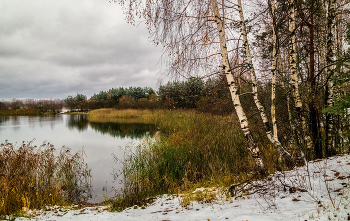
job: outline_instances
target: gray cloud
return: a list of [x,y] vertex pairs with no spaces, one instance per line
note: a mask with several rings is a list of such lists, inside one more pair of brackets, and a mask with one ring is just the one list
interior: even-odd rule
[[52,0],[41,1],[37,0],[26,1],[14,0],[0,0],[0,99],[9,98],[64,98],[75,93],[82,93],[90,96],[95,92],[108,89],[113,87],[148,86],[155,88],[159,74],[159,59],[161,55],[161,48],[157,48],[149,42],[147,29],[142,25],[135,27],[125,22],[124,16],[118,4],[109,2],[105,0],[90,0],[82,1],[62,0],[58,1]]

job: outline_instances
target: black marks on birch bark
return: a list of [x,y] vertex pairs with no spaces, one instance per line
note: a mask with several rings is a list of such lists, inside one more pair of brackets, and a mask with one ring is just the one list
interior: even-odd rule
[[249,130],[246,134],[245,132],[245,137],[247,141],[248,145],[248,148],[251,153],[253,158],[255,162],[258,167],[260,173],[263,174],[265,173],[265,170],[263,164],[262,165],[261,153],[256,145],[252,135]]
[[266,132],[270,132],[271,130],[271,128],[269,122],[265,122],[264,125],[265,130]]
[[301,107],[296,107],[297,114],[298,118],[301,118],[302,117],[301,112]]

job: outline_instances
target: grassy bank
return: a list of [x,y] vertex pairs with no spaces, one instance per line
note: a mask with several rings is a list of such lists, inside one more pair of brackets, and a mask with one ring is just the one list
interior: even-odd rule
[[[254,161],[246,148],[246,142],[239,125],[238,120],[235,116],[218,116],[190,111],[181,110],[177,111],[161,110],[150,111],[101,109],[92,111],[87,115],[91,121],[134,121],[149,123],[154,123],[161,129],[160,138],[157,142],[147,141],[136,147],[126,147],[123,168],[123,174],[125,178],[125,197],[114,202],[114,208],[120,209],[127,204],[143,204],[145,198],[164,193],[177,193],[187,191],[199,186],[228,186],[234,183],[245,181],[255,169]],[[273,147],[261,137],[255,136],[269,172],[274,172],[276,168],[277,153]],[[260,130],[252,125],[255,131]]]
[[46,143],[38,147],[33,146],[31,142],[25,143],[24,141],[21,145],[17,146],[11,143],[4,143],[0,145],[0,215],[5,215],[17,213],[26,212],[30,209],[41,209],[45,206],[54,205],[66,205],[75,202],[84,202],[89,198],[90,178],[89,171],[83,159],[83,153],[80,152],[73,154],[64,149],[57,151],[53,145]]

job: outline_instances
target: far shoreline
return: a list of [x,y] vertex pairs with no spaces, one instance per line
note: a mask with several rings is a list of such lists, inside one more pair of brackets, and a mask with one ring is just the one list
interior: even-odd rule
[[86,114],[90,111],[82,110],[84,111],[73,111],[67,110],[61,109],[63,110],[47,111],[43,111],[35,109],[17,109],[15,110],[0,110],[0,116],[35,116],[50,115],[69,114]]

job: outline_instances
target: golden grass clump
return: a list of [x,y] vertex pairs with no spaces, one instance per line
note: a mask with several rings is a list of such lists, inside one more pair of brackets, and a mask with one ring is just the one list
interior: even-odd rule
[[45,143],[40,146],[33,146],[32,142],[24,142],[19,147],[7,142],[0,144],[0,214],[12,214],[21,211],[26,211],[29,209],[39,209],[49,205],[65,205],[75,202],[85,202],[90,196],[90,171],[84,161],[82,151],[73,154],[66,148],[57,151],[54,146],[49,143]]
[[132,109],[118,110],[110,108],[102,108],[104,109],[93,110],[88,113],[89,119],[93,120],[92,121],[100,119],[110,119],[108,120],[120,118],[126,119],[135,118],[140,118],[144,115],[152,111],[147,110],[136,110]]
[[166,111],[167,110],[140,110],[130,109],[118,110],[111,108],[102,108],[104,109],[93,110],[88,113],[88,117],[89,121],[94,122],[105,122],[128,123],[155,123],[160,119],[159,117],[163,116]]

